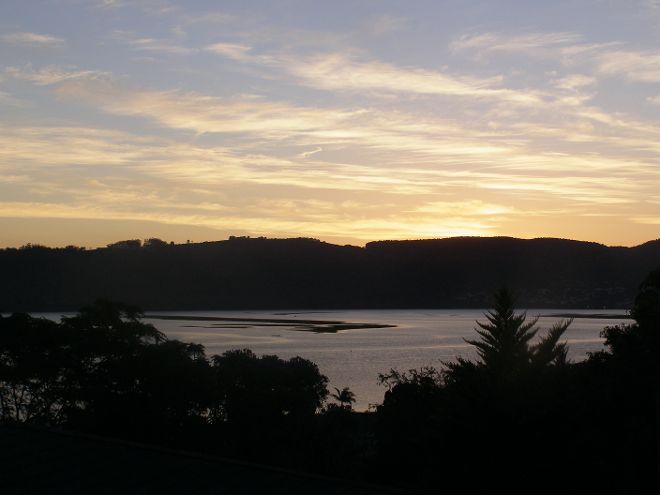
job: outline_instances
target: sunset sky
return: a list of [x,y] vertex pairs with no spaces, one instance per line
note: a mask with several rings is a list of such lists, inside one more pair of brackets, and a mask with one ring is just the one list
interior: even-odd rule
[[660,237],[660,0],[522,1],[357,1],[275,1],[3,0],[0,4],[0,247],[28,244],[100,246],[119,239],[157,237],[177,242],[225,239],[229,235],[304,236],[360,245],[370,240],[469,236],[563,237],[629,246]]

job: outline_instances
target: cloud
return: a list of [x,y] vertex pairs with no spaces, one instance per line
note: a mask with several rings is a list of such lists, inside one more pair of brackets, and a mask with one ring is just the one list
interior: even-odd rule
[[126,88],[113,81],[93,77],[91,78],[71,78],[61,82],[55,90],[58,95],[73,100],[84,101],[100,108],[107,112],[120,115],[142,116],[153,119],[162,126],[193,131],[197,133],[228,133],[261,132],[265,138],[284,138],[293,133],[309,133],[326,128],[338,128],[340,123],[353,116],[354,112],[326,110],[293,106],[285,103],[260,101],[249,97],[221,98],[191,92],[146,90]]
[[[324,160],[314,160],[312,168],[304,156],[280,157],[271,152],[255,153],[237,146],[201,144],[84,127],[26,127],[0,126],[0,185],[8,183],[13,195],[0,199],[0,216],[28,218],[89,218],[155,221],[168,224],[195,225],[227,231],[237,230],[263,235],[309,235],[370,240],[374,239],[460,235],[495,235],[522,218],[557,217],[558,198],[567,224],[578,222],[580,215],[621,215],[622,208],[638,211],[638,201],[653,194],[660,172],[641,163],[622,163],[599,170],[603,159],[597,156],[505,154],[480,171],[479,155],[468,155],[454,165],[442,155],[430,162],[413,162],[396,167],[394,158],[382,163],[347,163],[332,159],[332,150],[324,152]],[[645,206],[646,218],[652,217],[652,210]],[[592,176],[593,169],[602,171]]]
[[637,51],[627,50],[617,50],[603,53],[598,56],[596,60],[596,64],[597,70],[600,74],[621,76],[632,81],[648,83],[655,83],[660,82],[660,50]]
[[353,91],[387,91],[401,93],[456,96],[501,99],[516,103],[527,104],[539,103],[539,98],[535,95],[496,87],[499,78],[482,79],[452,76],[438,71],[401,67],[377,61],[360,62],[338,53],[315,56],[302,61],[291,61],[286,68],[304,83],[317,89]]
[[206,47],[207,51],[236,60],[242,61],[253,60],[250,53],[251,47],[245,44],[231,43],[216,43]]
[[177,55],[187,55],[196,52],[197,50],[172,41],[167,39],[161,39],[137,36],[135,33],[120,30],[116,30],[109,36],[113,39],[127,44],[137,51],[159,52]]
[[530,57],[555,60],[564,66],[588,68],[601,76],[615,76],[638,82],[651,83],[660,82],[660,50],[640,50],[624,49],[625,43],[618,41],[595,43],[586,43],[581,35],[569,32],[530,33],[522,35],[486,32],[488,33],[463,35],[449,45],[454,52],[471,51],[480,56],[502,53],[523,54]]
[[517,210],[511,207],[497,204],[488,203],[478,200],[470,200],[466,201],[436,201],[427,203],[412,210],[417,213],[429,213],[435,216],[462,216],[460,217],[483,216],[508,215],[515,213]]
[[570,74],[558,79],[553,82],[554,86],[561,89],[572,91],[577,91],[585,87],[596,85],[598,81],[595,77],[589,76],[582,74]]
[[[582,36],[576,33],[568,32],[541,32],[521,34],[517,34],[487,32],[479,34],[464,34],[449,45],[455,53],[467,51],[474,53],[480,60],[491,61],[491,56],[499,54],[517,54],[537,59],[554,61],[565,67],[579,67],[583,70],[587,68],[603,74],[614,74],[620,72],[615,68],[619,64],[625,64],[630,67],[631,60],[624,61],[622,55],[617,55],[618,51],[625,43],[618,41],[591,43],[586,42]],[[632,59],[635,52],[621,52],[627,54]]]
[[306,151],[301,153],[298,155],[299,157],[304,159],[314,155],[324,150],[320,147],[318,147],[313,150]]
[[10,69],[7,74],[19,79],[31,81],[39,85],[52,85],[56,94],[71,101],[90,104],[108,113],[149,118],[165,127],[200,133],[248,134],[256,142],[290,140],[300,146],[319,145],[326,143],[345,144],[358,143],[376,150],[396,149],[411,152],[461,156],[500,153],[507,149],[507,143],[486,142],[480,134],[471,138],[461,137],[460,129],[449,123],[393,112],[385,113],[359,108],[350,110],[307,107],[246,96],[230,98],[221,98],[192,92],[151,90],[126,87],[106,74],[93,71],[65,70],[54,66],[37,71],[26,69]]
[[[660,126],[632,119],[623,114],[610,113],[585,105],[583,97],[561,96],[530,112],[524,107],[507,106],[475,107],[480,117],[471,125],[459,124],[456,118],[441,118],[431,112],[404,112],[387,109],[353,107],[341,108],[307,107],[248,95],[224,98],[192,92],[173,90],[164,91],[129,87],[104,72],[59,68],[50,66],[36,71],[29,68],[11,68],[6,70],[7,75],[41,85],[51,85],[56,94],[72,102],[85,103],[108,113],[146,118],[168,128],[190,131],[199,134],[222,134],[243,135],[236,143],[250,147],[264,147],[269,141],[304,147],[299,153],[318,146],[360,146],[369,150],[374,159],[382,159],[386,150],[413,153],[407,160],[419,160],[421,155],[441,156],[458,162],[468,156],[481,160],[502,159],[507,156],[544,150],[573,154],[579,149],[580,143],[597,143],[614,156],[628,156],[632,150],[657,152]],[[561,82],[571,87],[589,83],[585,78],[571,77]],[[387,160],[405,161],[405,154],[394,157],[390,155]]]
[[[6,74],[45,87],[64,100],[112,114],[145,119],[151,132],[154,124],[178,132],[172,140],[81,128],[3,128],[0,134],[0,174],[8,177],[29,176],[31,180],[13,183],[13,191],[25,190],[25,201],[53,204],[57,198],[69,205],[97,206],[120,209],[128,220],[134,211],[143,220],[182,222],[223,229],[244,225],[247,230],[271,235],[296,232],[295,225],[312,235],[330,235],[332,229],[344,236],[356,236],[363,228],[364,238],[391,237],[398,228],[408,237],[442,235],[449,232],[496,233],[516,217],[553,209],[559,200],[568,214],[611,215],[625,209],[634,211],[660,180],[657,159],[660,126],[583,105],[550,100],[546,108],[531,111],[513,106],[485,105],[472,122],[421,111],[405,111],[373,107],[311,107],[255,96],[220,97],[196,92],[132,87],[108,74],[49,66],[41,70],[13,69]],[[561,83],[567,88],[580,88],[591,82],[584,78],[569,76]],[[359,202],[353,213],[335,206],[339,199]],[[337,210],[332,214],[311,199],[327,198]],[[296,215],[286,211],[284,199],[295,200]],[[275,201],[269,207],[252,207],[265,197]],[[379,206],[362,217],[368,205]],[[100,184],[82,180],[93,176]]]
[[375,60],[361,61],[342,53],[327,53],[304,57],[288,55],[255,55],[249,46],[240,44],[219,43],[207,47],[207,50],[241,62],[254,63],[281,70],[297,79],[301,84],[316,89],[329,91],[387,93],[465,97],[484,99],[499,100],[522,105],[537,105],[542,103],[541,95],[532,92],[500,88],[501,77],[479,78],[452,75],[442,72],[410,67],[402,67]]
[[647,100],[650,103],[654,105],[660,105],[660,95],[658,95],[656,96],[648,97]]
[[112,75],[107,72],[92,70],[76,70],[75,68],[56,66],[47,66],[35,71],[30,65],[22,67],[5,67],[5,74],[9,77],[20,80],[28,81],[41,86],[48,86],[62,83],[66,81],[83,80],[88,82],[93,81],[108,80]]
[[529,33],[514,35],[499,33],[488,32],[479,34],[465,34],[450,43],[450,49],[454,51],[474,50],[480,53],[498,52],[527,53],[534,53],[538,50],[571,44],[575,44],[582,41],[582,36],[576,33],[566,32]]
[[[660,126],[633,120],[622,114],[613,114],[564,98],[548,101],[541,112],[516,111],[511,105],[500,110],[498,106],[480,109],[480,118],[473,126],[459,125],[456,119],[443,119],[432,114],[402,112],[372,108],[336,108],[308,107],[251,96],[223,98],[192,92],[174,90],[164,91],[128,87],[105,73],[47,67],[37,71],[26,68],[8,70],[6,74],[42,85],[51,85],[56,94],[72,102],[85,103],[108,113],[146,118],[164,127],[202,134],[221,134],[234,135],[235,145],[256,149],[262,148],[270,142],[303,147],[299,154],[313,147],[361,147],[360,155],[365,159],[388,160],[392,163],[402,163],[440,156],[448,163],[459,163],[468,157],[482,162],[530,153],[565,152],[570,156],[579,150],[581,143],[596,143],[613,156],[627,157],[633,151],[657,152]],[[497,125],[490,127],[491,120],[497,120]],[[556,156],[552,162],[561,163]]]
[[173,43],[167,40],[148,38],[136,38],[129,41],[131,46],[140,51],[144,51],[161,52],[179,55],[186,55],[194,52],[196,50],[177,44]]
[[137,8],[147,14],[161,16],[176,13],[180,10],[178,6],[166,0],[97,0],[95,7],[102,10],[107,10],[125,8]]
[[0,38],[4,41],[11,44],[32,47],[59,47],[65,45],[65,40],[62,38],[49,35],[40,34],[29,32],[16,32],[3,35]]

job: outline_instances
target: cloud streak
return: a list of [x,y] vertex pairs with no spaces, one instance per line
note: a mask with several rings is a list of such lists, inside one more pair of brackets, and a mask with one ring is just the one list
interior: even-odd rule
[[62,38],[54,36],[29,32],[15,32],[13,33],[8,33],[0,36],[0,39],[5,42],[10,44],[31,47],[61,47],[65,44],[65,40]]
[[327,53],[300,58],[287,55],[255,55],[250,46],[241,44],[219,43],[207,47],[208,51],[245,63],[253,63],[281,70],[298,79],[300,83],[315,89],[330,91],[367,92],[376,93],[380,92],[419,95],[433,95],[503,100],[509,103],[528,105],[540,104],[542,100],[540,96],[532,92],[518,91],[499,87],[502,78],[479,78],[453,75],[442,72],[409,67],[402,67],[374,60],[361,61],[341,53]]
[[568,32],[555,32],[545,33],[541,32],[512,35],[499,33],[488,32],[477,34],[465,34],[450,43],[450,49],[454,51],[474,50],[480,53],[500,52],[527,53],[535,53],[540,49],[560,47],[567,45],[574,45],[583,40],[582,36],[576,33]]

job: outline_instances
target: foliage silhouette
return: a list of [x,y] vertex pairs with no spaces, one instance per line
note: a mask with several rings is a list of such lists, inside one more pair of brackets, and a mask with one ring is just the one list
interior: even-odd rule
[[617,474],[610,484],[612,488],[633,493],[658,493],[658,426],[660,422],[660,410],[656,407],[660,402],[660,388],[658,336],[660,332],[660,266],[643,281],[631,312],[636,322],[606,327],[602,333],[605,340],[606,350],[591,355],[588,361],[581,366],[579,377],[585,384],[590,411],[600,431],[607,432],[608,445],[603,447],[617,454],[601,459],[603,469]]
[[63,370],[71,363],[66,351],[67,335],[60,330],[55,322],[39,318],[33,318],[26,314],[15,313],[9,317],[0,318],[0,418],[1,422],[40,423],[48,422],[52,418],[59,419],[63,410],[66,385],[62,378]]
[[137,307],[100,300],[93,305],[85,307],[75,316],[63,318],[58,322],[17,314],[0,319],[0,420],[5,423],[15,422],[63,427],[139,440],[170,444],[184,444],[199,436],[201,429],[215,421],[227,421],[243,424],[259,423],[264,428],[283,418],[301,418],[313,416],[327,396],[327,378],[320,374],[315,364],[301,358],[281,360],[275,356],[257,357],[249,351],[231,351],[207,360],[203,346],[168,339],[154,327],[141,321],[142,313]]
[[355,394],[351,391],[349,387],[345,387],[341,389],[334,387],[335,393],[330,394],[332,398],[339,402],[340,407],[344,409],[352,410],[352,405],[356,400]]
[[[657,489],[656,417],[655,402],[658,392],[657,364],[658,360],[657,335],[660,330],[660,299],[656,290],[660,276],[659,269],[644,281],[632,312],[637,323],[607,328],[604,333],[608,350],[594,354],[587,362],[567,363],[566,345],[558,342],[571,321],[561,321],[539,340],[535,320],[527,320],[525,314],[516,314],[510,294],[503,290],[496,294],[494,309],[487,314],[487,321],[476,328],[480,339],[469,340],[477,347],[478,360],[458,359],[440,371],[429,367],[402,373],[393,370],[379,379],[388,388],[383,403],[377,410],[377,454],[372,468],[395,483],[405,480],[424,493],[440,485],[448,489],[460,489],[482,494],[504,489],[509,493],[528,493],[532,486],[535,493],[573,492],[606,493],[655,493]],[[473,462],[476,455],[483,462]]]
[[449,377],[456,377],[476,367],[482,367],[499,379],[509,379],[527,371],[531,368],[540,368],[551,365],[561,365],[566,363],[567,350],[566,343],[559,343],[559,340],[571,323],[571,319],[559,321],[535,344],[530,343],[540,330],[537,326],[538,316],[528,320],[526,312],[516,313],[513,294],[506,288],[497,290],[494,296],[494,308],[485,314],[487,323],[477,322],[478,328],[475,329],[480,339],[466,339],[466,342],[476,347],[479,360],[476,364],[459,357],[455,363],[445,363]]
[[287,416],[298,418],[311,416],[320,409],[328,393],[326,376],[320,374],[316,365],[310,361],[297,357],[286,360],[270,355],[258,357],[249,349],[228,351],[212,358],[218,396],[214,417],[215,421],[246,422],[269,421]]

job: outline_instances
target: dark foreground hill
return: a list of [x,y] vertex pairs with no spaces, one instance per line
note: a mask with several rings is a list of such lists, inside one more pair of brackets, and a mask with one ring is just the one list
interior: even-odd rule
[[489,306],[489,297],[498,286],[507,285],[516,290],[520,307],[549,308],[630,308],[639,283],[653,269],[660,265],[660,239],[630,248],[605,246],[600,244],[558,239],[520,239],[499,237],[495,238],[458,238],[412,241],[382,241],[369,243],[364,248],[334,245],[311,239],[234,238],[225,241],[175,245],[161,242],[125,242],[94,250],[74,248],[53,249],[36,246],[0,250],[0,311],[74,310],[98,297],[124,301],[149,309],[414,308],[480,308]]

